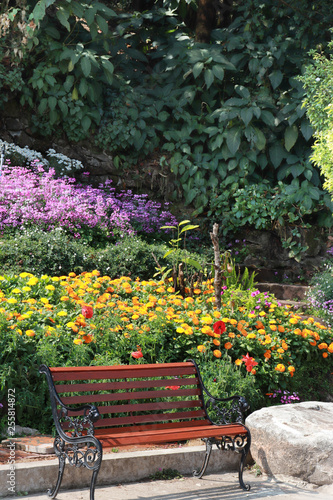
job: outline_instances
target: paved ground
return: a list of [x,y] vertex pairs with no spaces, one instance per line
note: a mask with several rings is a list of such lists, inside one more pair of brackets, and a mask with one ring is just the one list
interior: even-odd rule
[[[276,498],[276,500],[333,500],[333,485],[316,488],[303,482],[298,482],[294,479],[286,478],[273,479],[265,476],[256,477],[254,473],[245,471],[244,480],[251,484],[251,489],[248,493],[239,489],[237,474],[233,473],[208,475],[200,480],[190,477],[180,479],[157,481],[146,481],[135,483],[114,485],[109,487],[97,487],[95,493],[95,500],[240,500],[269,499]],[[89,488],[80,490],[61,490],[57,497],[58,500],[89,500]],[[44,500],[48,498],[46,494],[31,494],[23,497],[35,500]],[[22,495],[10,498],[22,499]]]

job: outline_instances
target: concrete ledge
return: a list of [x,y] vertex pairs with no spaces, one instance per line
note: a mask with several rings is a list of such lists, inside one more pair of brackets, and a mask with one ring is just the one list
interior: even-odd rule
[[[110,453],[104,455],[96,486],[107,485],[138,481],[146,478],[160,470],[170,468],[175,469],[185,475],[190,475],[196,469],[200,468],[203,462],[205,451],[205,446],[196,446],[176,449],[139,451],[133,452]],[[58,460],[37,461],[30,463],[17,463],[15,467],[15,494],[45,492],[55,484],[58,473]],[[207,473],[226,472],[232,472],[237,471],[241,455],[230,451],[221,451],[214,448],[211,455]],[[73,489],[89,486],[92,472],[84,468],[77,468],[66,464],[61,489]],[[8,489],[8,484],[10,465],[0,465],[0,497],[10,496],[14,495]]]

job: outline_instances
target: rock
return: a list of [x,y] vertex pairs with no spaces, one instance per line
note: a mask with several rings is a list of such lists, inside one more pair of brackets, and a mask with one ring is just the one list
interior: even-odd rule
[[[23,427],[19,425],[15,425],[15,436],[18,435],[26,435],[35,436],[40,434],[40,432],[36,429],[29,428],[27,427]],[[11,436],[11,433],[8,433],[8,429],[2,433],[2,436]]]
[[246,424],[252,435],[251,453],[253,458],[266,474],[273,475],[285,475],[296,477],[319,486],[333,483],[333,403],[315,402],[306,402],[295,404],[268,407],[254,412],[246,420]]

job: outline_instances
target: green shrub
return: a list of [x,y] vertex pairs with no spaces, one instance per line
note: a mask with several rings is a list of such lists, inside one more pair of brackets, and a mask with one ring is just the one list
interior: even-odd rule
[[314,275],[310,283],[311,286],[307,295],[308,300],[311,306],[317,311],[318,315],[330,325],[333,325],[333,265],[329,264],[321,271]]

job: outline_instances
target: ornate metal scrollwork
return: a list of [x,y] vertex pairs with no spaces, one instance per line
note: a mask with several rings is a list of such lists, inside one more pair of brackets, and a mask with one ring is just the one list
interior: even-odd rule
[[100,415],[97,408],[95,406],[85,407],[83,415],[73,416],[68,416],[68,409],[62,405],[58,415],[59,422],[62,426],[66,422],[69,427],[69,431],[72,437],[81,437],[84,430],[86,430],[87,435],[94,436],[94,422],[97,421]]
[[66,458],[70,465],[77,467],[85,467],[91,470],[98,470],[101,462],[102,456],[101,452],[93,443],[89,442],[89,437],[85,441],[84,436],[81,443],[72,443],[68,444],[59,436],[57,436],[54,441],[54,447],[55,453],[59,459],[60,462],[65,462]]

